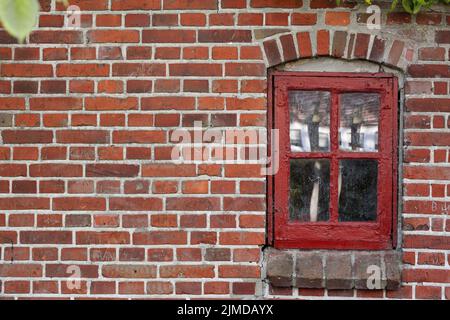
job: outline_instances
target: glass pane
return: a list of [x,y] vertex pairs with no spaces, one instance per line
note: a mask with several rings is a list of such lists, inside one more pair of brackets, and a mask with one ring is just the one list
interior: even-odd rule
[[311,152],[330,151],[330,103],[331,97],[330,92],[320,91],[289,91],[289,98],[290,122],[290,130],[291,150],[294,152]]
[[378,132],[380,101],[380,96],[376,93],[347,93],[341,95],[340,100],[340,148],[342,150],[360,152],[374,152],[378,151]]
[[377,190],[378,164],[376,160],[342,160],[340,163],[339,188],[339,221],[376,221],[377,211]]
[[328,221],[329,217],[330,181],[330,161],[319,159],[315,160],[297,159],[292,159],[290,163],[290,219],[305,222]]

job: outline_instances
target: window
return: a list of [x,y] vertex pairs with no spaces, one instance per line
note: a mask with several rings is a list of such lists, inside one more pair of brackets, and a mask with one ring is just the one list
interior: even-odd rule
[[271,127],[279,130],[279,140],[280,169],[269,183],[269,199],[273,204],[270,222],[270,234],[276,248],[330,249],[392,249],[394,244],[397,200],[396,194],[397,160],[397,79],[393,76],[385,74],[323,73],[297,73],[276,71],[271,76]]

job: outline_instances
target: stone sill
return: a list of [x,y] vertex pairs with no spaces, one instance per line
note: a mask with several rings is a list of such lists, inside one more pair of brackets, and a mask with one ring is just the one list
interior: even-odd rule
[[383,251],[347,251],[313,250],[309,251],[299,250],[277,250],[269,247],[264,253],[264,259],[266,270],[266,276],[270,283],[275,287],[317,288],[336,289],[395,290],[400,287],[401,279],[401,253],[395,250]]

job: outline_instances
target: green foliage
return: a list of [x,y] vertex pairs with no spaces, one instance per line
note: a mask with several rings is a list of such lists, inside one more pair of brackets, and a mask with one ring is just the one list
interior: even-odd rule
[[[421,9],[425,8],[426,9],[430,7],[435,4],[439,3],[450,4],[450,0],[402,0],[402,5],[406,12],[410,13],[411,14],[416,14],[421,11]],[[399,0],[394,0],[391,8],[394,9],[398,4]]]
[[0,0],[0,19],[6,31],[22,42],[35,25],[37,21],[37,17],[39,12],[39,4],[37,1],[23,0]]
[[[403,9],[407,12],[411,14],[416,14],[422,10],[423,9],[427,9],[431,7],[432,5],[437,4],[439,3],[448,5],[450,4],[450,0],[401,0],[401,2]],[[400,1],[398,0],[392,0],[391,10],[395,10],[397,7]],[[368,5],[372,5],[372,0],[364,0],[364,2]],[[336,0],[338,5],[340,5],[342,1],[340,0]]]
[[[6,31],[21,42],[23,42],[27,35],[30,33],[37,23],[40,7],[38,0],[0,0],[0,21]],[[56,0],[65,4],[68,5],[68,0]]]

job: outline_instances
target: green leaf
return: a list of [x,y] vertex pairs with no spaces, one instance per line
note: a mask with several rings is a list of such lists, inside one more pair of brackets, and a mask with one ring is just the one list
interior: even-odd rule
[[6,31],[16,38],[21,42],[23,41],[36,25],[40,8],[39,4],[37,0],[0,0],[0,19]]
[[393,0],[392,4],[391,5],[391,9],[390,7],[391,11],[394,11],[397,6],[399,0]]
[[69,0],[56,0],[57,2],[61,2],[66,6],[70,5],[69,4]]
[[402,0],[402,3],[403,7],[407,13],[408,13],[412,14],[413,12],[414,4],[412,0]]

